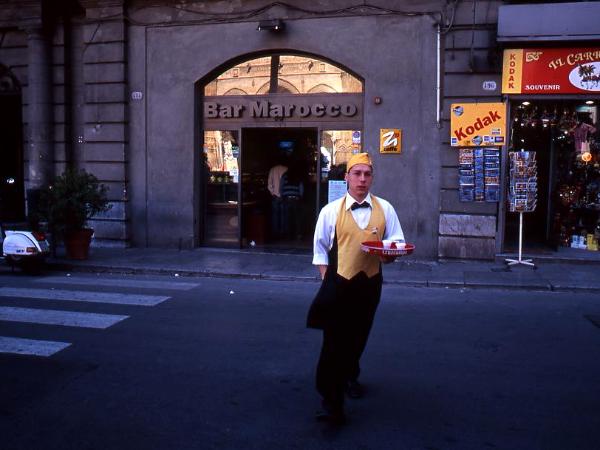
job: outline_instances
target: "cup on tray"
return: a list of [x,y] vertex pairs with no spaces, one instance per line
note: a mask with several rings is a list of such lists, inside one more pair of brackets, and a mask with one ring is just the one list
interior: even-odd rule
[[391,240],[384,240],[382,241],[384,249],[404,249],[405,247],[405,243],[397,241]]

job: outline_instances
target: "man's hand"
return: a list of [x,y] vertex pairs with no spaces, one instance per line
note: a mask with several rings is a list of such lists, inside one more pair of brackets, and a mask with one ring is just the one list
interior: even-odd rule
[[392,262],[395,261],[396,257],[397,256],[389,255],[380,255],[379,258],[382,263],[387,264]]
[[320,273],[321,279],[324,279],[327,269],[328,266],[326,265],[320,265],[316,266],[318,267]]

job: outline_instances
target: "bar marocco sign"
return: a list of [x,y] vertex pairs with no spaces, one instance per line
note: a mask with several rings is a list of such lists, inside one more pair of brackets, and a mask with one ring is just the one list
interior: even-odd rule
[[326,96],[318,95],[303,95],[252,96],[206,97],[204,103],[204,120],[209,121],[221,122],[240,121],[245,122],[261,120],[318,121],[353,121],[362,120],[362,95],[353,95],[335,94]]

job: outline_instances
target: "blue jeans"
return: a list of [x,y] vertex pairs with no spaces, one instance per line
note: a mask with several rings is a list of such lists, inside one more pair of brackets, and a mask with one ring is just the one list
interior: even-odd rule
[[302,229],[300,223],[302,215],[301,212],[301,203],[299,197],[288,197],[283,199],[283,210],[285,226],[283,230],[284,236],[290,239],[296,239],[300,237]]
[[271,211],[271,231],[274,237],[280,237],[287,229],[287,216],[284,207],[283,199],[280,197],[272,196]]

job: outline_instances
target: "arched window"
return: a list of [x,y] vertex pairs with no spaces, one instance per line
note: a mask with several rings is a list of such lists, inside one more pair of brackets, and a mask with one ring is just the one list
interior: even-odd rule
[[267,82],[263,84],[256,92],[257,95],[268,94],[269,92],[270,87],[270,83],[268,82]]
[[325,84],[319,84],[309,89],[308,93],[334,93],[336,92],[334,88]]
[[280,93],[285,93],[298,94],[300,93],[297,87],[292,83],[281,78],[278,79],[277,92]]
[[247,92],[237,88],[233,88],[223,94],[224,95],[248,95]]
[[327,61],[310,56],[283,54],[275,54],[268,56],[257,58],[240,63],[226,70],[205,85],[204,92],[205,96],[246,95],[263,95],[273,93],[306,94],[319,93],[363,93],[363,82],[345,70]]

